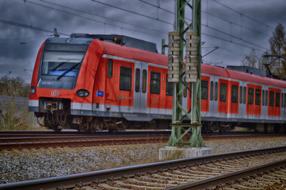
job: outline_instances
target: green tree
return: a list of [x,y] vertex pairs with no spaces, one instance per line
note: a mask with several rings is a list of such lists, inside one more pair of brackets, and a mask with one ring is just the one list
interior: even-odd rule
[[269,39],[270,47],[270,52],[273,57],[270,65],[271,72],[278,76],[282,78],[285,78],[286,70],[286,40],[284,27],[282,24],[278,24],[275,29],[273,33],[273,36]]

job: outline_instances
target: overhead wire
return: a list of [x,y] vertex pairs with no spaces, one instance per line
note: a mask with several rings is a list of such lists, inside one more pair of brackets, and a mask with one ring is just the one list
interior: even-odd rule
[[[51,30],[44,28],[32,25],[21,23],[9,20],[8,20],[1,18],[0,17],[0,22],[4,24],[11,25],[15,26],[29,29],[38,31],[48,33],[52,33],[55,31]],[[69,34],[63,32],[59,32],[59,34],[67,36],[69,36]]]
[[[96,22],[100,22],[101,23],[110,25],[114,26],[116,25],[106,23],[106,22],[93,19],[86,17],[74,12],[79,12],[80,10],[69,7],[56,3],[54,3],[48,2],[44,0],[39,0],[47,4],[52,4],[59,7],[69,9],[73,11],[73,14],[72,12],[61,9],[57,9],[57,8],[42,4],[43,3],[37,3],[33,1],[29,0],[24,1],[27,2],[31,3],[35,5],[41,6],[55,10],[60,11],[82,17],[82,18],[92,20]],[[218,29],[214,27],[204,24],[202,24],[203,26],[211,29],[215,31],[231,37],[233,38],[249,45],[248,47],[253,49],[254,47],[265,50],[265,48],[242,38]],[[19,23],[7,20],[0,19],[0,22],[8,24],[10,24],[27,28],[50,33],[54,31],[35,26]],[[215,38],[225,41],[235,44],[238,44],[245,47],[247,45],[245,45],[241,43],[234,42],[233,40],[227,40],[217,36]],[[206,35],[210,37],[215,37],[212,35],[204,33],[204,35]],[[154,7],[158,8],[157,5],[151,4],[153,3],[147,3],[150,4]],[[143,0],[137,0],[143,2],[146,4],[147,1]],[[94,15],[94,14],[83,12],[81,12],[85,14]],[[110,19],[105,17],[97,15],[96,16],[102,17],[106,19]],[[96,1],[97,3],[97,0],[90,0],[92,1]],[[169,11],[173,14],[175,12]],[[62,34],[67,35],[69,34],[62,33]],[[128,9],[124,9],[125,11]],[[152,18],[156,20],[158,19]]]
[[[31,24],[22,23],[11,20],[8,20],[4,18],[0,18],[0,23],[8,25],[10,25],[23,28],[29,29],[42,32],[47,33],[53,33],[53,30],[48,29],[36,26],[35,26]],[[68,35],[68,34],[61,32],[59,33],[63,35]],[[6,2],[7,1],[3,1],[3,3],[2,7],[4,7],[4,6]],[[10,40],[6,38],[5,39],[6,40]],[[3,39],[1,39],[1,40],[5,40]]]
[[202,26],[209,28],[215,31],[223,34],[233,38],[235,39],[243,42],[257,47],[258,48],[265,50],[265,48],[259,45],[254,43],[242,38],[226,32],[211,26],[210,25],[202,24]]
[[209,12],[210,11],[203,11],[202,9],[202,13],[206,13],[205,14],[213,17],[214,18],[218,19],[231,25],[232,25],[242,28],[247,29],[249,31],[261,33],[267,33],[264,31],[258,30],[248,27],[244,25],[242,25],[238,23],[231,21],[227,19],[222,18],[214,14]]
[[233,12],[235,12],[235,13],[245,17],[248,18],[248,19],[253,21],[257,23],[265,26],[266,27],[271,28],[271,26],[268,26],[270,25],[264,23],[264,22],[257,19],[244,13],[240,11],[236,10],[233,8],[223,3],[218,1],[219,0],[213,0],[213,2],[217,3],[217,4],[230,10]]
[[259,48],[259,49],[253,46],[248,45],[234,41],[233,40],[225,39],[225,38],[210,34],[202,32],[202,36],[203,35],[219,40],[230,43],[236,45],[240,46],[241,47],[246,47],[250,49],[254,49],[258,51],[264,52],[263,50]]
[[[213,30],[217,32],[219,32],[225,35],[227,35],[237,40],[239,40],[245,43],[258,47],[262,49],[263,47],[248,41],[248,40],[243,39],[232,34],[230,34],[226,32],[220,30],[214,27],[207,25],[204,24],[202,25]],[[72,7],[69,7],[55,3],[51,3],[44,0],[41,0],[42,2],[52,4],[57,6],[61,6],[63,8],[69,8],[69,9],[74,11],[77,12],[81,10],[70,8]],[[46,6],[45,5],[33,2],[32,2],[29,0],[26,1],[28,2],[42,6]],[[109,25],[108,23],[101,21],[95,20],[96,22],[100,22],[104,24],[108,24]],[[86,14],[91,14],[89,13],[83,12]],[[153,7],[157,7],[156,5],[152,4],[153,5],[155,6]],[[89,19],[90,19],[92,18],[88,18],[84,17],[84,18]],[[144,1],[146,3],[144,0],[138,0],[140,1]],[[52,7],[47,7],[50,8],[54,8]],[[79,16],[83,16],[81,15],[76,15]],[[95,0],[91,0],[93,1]],[[150,2],[149,4],[151,4]],[[68,13],[70,13],[69,11]],[[98,16],[97,14],[96,16]]]
[[71,7],[56,3],[52,2],[50,2],[43,0],[39,0],[43,3],[34,2],[36,1],[26,0],[26,2],[36,6],[39,6],[50,9],[67,14],[82,18],[83,19],[94,22],[106,25],[118,27],[124,29],[130,30],[132,31],[146,34],[146,33],[150,34],[152,31],[152,35],[155,32],[159,33],[163,33],[163,31],[159,30],[153,28],[145,27],[141,29],[135,28],[137,29],[124,26],[118,24],[108,23],[108,22],[85,16],[83,14],[87,15],[92,16],[100,17],[104,19],[109,20],[113,22],[118,22],[134,27],[138,27],[136,26],[126,22],[121,21],[117,19],[114,19],[108,18],[104,16],[92,13],[77,9]]
[[[265,48],[248,40],[242,38],[226,32],[218,29],[214,27],[210,26],[207,24],[202,24],[203,26],[211,29],[215,31],[231,37],[235,39],[251,45],[264,50]],[[210,13],[207,11],[201,11],[204,13],[217,18],[223,21],[229,23],[227,24],[235,25],[241,27],[243,27],[249,30],[253,31],[255,31],[245,26],[239,24],[232,21],[227,20],[215,15]],[[137,0],[139,1],[156,8],[161,8],[156,5],[151,3],[150,3],[144,0]],[[174,14],[176,13],[169,10],[168,11],[169,13]],[[188,18],[187,18],[187,19],[191,20]]]
[[168,13],[174,15],[175,13],[175,12],[168,9],[162,8],[161,6],[153,4],[145,0],[137,0],[140,2],[145,4],[156,8]]
[[92,2],[104,5],[104,6],[111,7],[115,9],[117,9],[122,11],[127,12],[131,14],[147,18],[153,20],[169,25],[173,26],[173,23],[165,20],[163,20],[159,18],[154,17],[144,14],[131,10],[127,9],[107,3],[99,1],[100,0],[91,0]]

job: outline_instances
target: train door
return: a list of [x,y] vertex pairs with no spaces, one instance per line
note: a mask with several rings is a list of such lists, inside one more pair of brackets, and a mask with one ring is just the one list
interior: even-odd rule
[[286,97],[285,90],[282,94],[282,101],[281,105],[282,111],[282,117],[284,118],[286,116],[286,112],[285,108],[286,104],[285,105],[286,101]]
[[238,114],[239,112],[239,97],[238,99],[239,95],[239,83],[237,82],[232,81],[230,82],[231,86],[231,95],[230,104],[230,108],[229,112],[232,114]]
[[210,78],[205,76],[200,77],[202,78],[201,83],[201,111],[203,112],[207,112],[209,111],[209,107],[210,91]]
[[281,98],[281,91],[278,89],[270,88],[269,91],[268,104],[269,102],[268,107],[268,115],[271,116],[280,116],[280,112]]
[[135,65],[134,74],[135,78],[134,97],[134,111],[137,112],[143,113],[146,111],[147,93],[147,64],[141,63],[136,63]]
[[228,97],[228,82],[227,80],[219,79],[219,88],[218,92],[219,90],[218,103],[218,112],[223,113],[227,113],[227,109],[228,105],[227,101]]
[[278,89],[277,88],[275,95],[275,114],[276,116],[280,116],[281,112],[281,91]]
[[254,85],[248,84],[247,87],[247,106],[246,110],[248,115],[253,115],[255,114],[255,110],[254,99],[255,87]]
[[256,86],[255,91],[255,99],[254,110],[254,114],[258,116],[261,115],[261,104],[262,88],[260,86]]

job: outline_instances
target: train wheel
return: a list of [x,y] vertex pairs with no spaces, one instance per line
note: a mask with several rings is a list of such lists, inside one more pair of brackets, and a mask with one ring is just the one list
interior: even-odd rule
[[268,132],[268,125],[266,124],[264,124],[263,128],[264,126],[264,133],[267,134]]
[[57,132],[61,131],[61,129],[60,129],[58,124],[54,118],[53,115],[54,114],[48,113],[44,116],[44,126]]
[[58,127],[56,127],[52,129],[56,132],[61,132],[62,129]]
[[280,128],[282,127],[279,126],[274,126],[274,133],[278,134],[280,132]]

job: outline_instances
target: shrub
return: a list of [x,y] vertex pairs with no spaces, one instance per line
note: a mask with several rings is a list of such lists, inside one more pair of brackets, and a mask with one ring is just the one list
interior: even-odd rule
[[15,101],[11,101],[3,105],[2,103],[1,107],[4,108],[2,107],[6,108],[4,110],[0,110],[0,130],[26,130],[32,128],[32,118],[30,114],[26,110],[17,108]]

